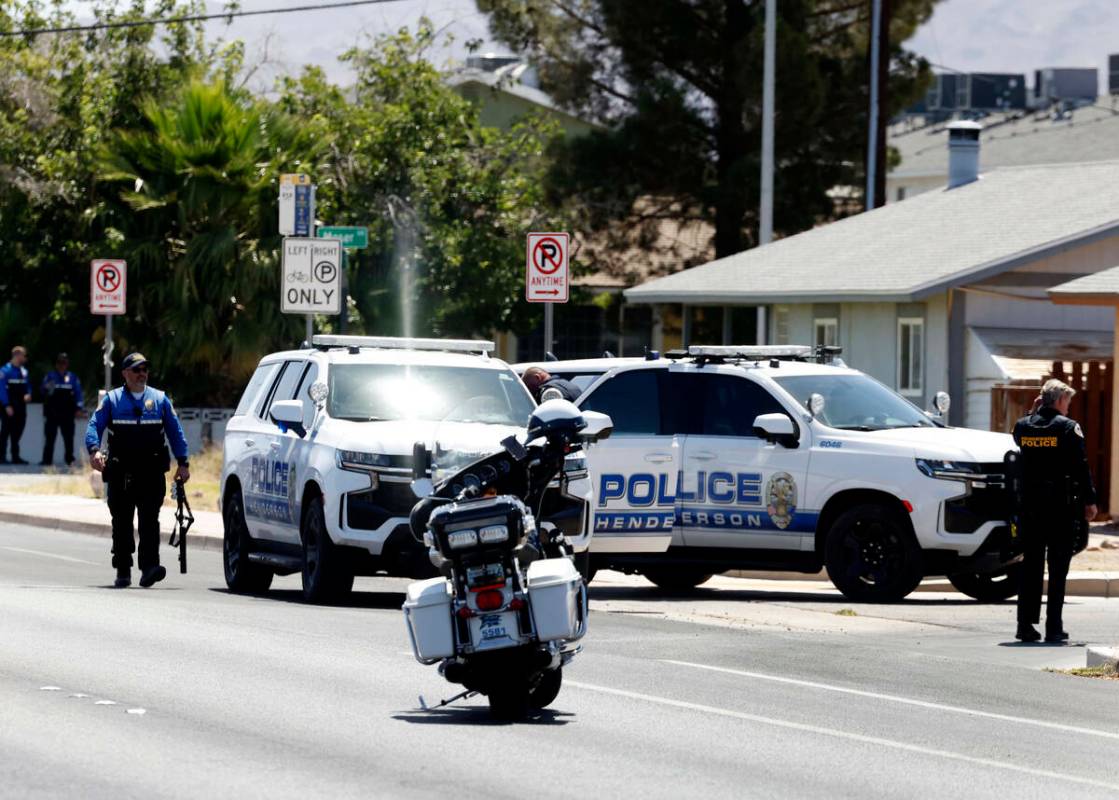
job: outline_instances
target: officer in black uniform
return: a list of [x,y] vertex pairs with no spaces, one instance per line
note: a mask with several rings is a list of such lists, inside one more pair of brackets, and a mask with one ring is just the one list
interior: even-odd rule
[[561,378],[551,376],[547,371],[542,368],[533,366],[526,369],[522,376],[522,380],[537,401],[541,403],[543,394],[548,389],[554,389],[558,391],[563,399],[573,402],[579,397],[582,392],[574,383]]
[[44,377],[41,386],[43,401],[44,427],[44,446],[41,465],[46,466],[52,464],[54,445],[56,434],[60,433],[62,438],[65,462],[69,466],[74,462],[74,449],[73,442],[76,418],[84,415],[82,389],[78,377],[69,370],[69,359],[67,353],[61,353],[56,357],[55,368]]
[[1096,496],[1086,456],[1084,434],[1079,424],[1067,416],[1075,390],[1058,380],[1049,380],[1044,385],[1033,412],[1017,421],[1012,435],[1021,452],[1021,493],[1019,535],[1023,538],[1024,556],[1022,583],[1018,597],[1018,622],[1016,638],[1025,642],[1039,641],[1041,635],[1034,626],[1039,623],[1045,563],[1048,559],[1049,579],[1045,642],[1057,643],[1066,641],[1069,635],[1063,630],[1062,613],[1067,575],[1074,549],[1074,536],[1077,528],[1097,515]]
[[[146,588],[166,577],[166,570],[159,562],[159,511],[166,494],[166,473],[170,468],[170,459],[165,442],[166,438],[178,463],[174,480],[185,483],[189,478],[188,447],[183,430],[171,402],[163,392],[147,386],[148,361],[141,353],[130,353],[121,364],[126,385],[107,392],[90,421],[85,435],[92,469],[101,471],[107,486],[113,533],[113,566],[117,569],[116,588],[125,588],[131,584],[132,555],[136,547],[133,535],[133,514],[138,517],[140,585]],[[105,429],[110,432],[107,457],[99,446]]]

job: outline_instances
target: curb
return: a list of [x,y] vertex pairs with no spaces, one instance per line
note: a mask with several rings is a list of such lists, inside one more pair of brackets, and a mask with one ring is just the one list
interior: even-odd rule
[[[99,523],[44,516],[10,511],[0,511],[0,522],[7,522],[45,528],[47,529],[95,536],[103,538],[112,538],[111,523]],[[222,537],[211,534],[189,532],[188,537],[188,549],[222,551],[223,543]]]
[[1119,665],[1119,648],[1108,648],[1093,646],[1087,647],[1086,662],[1087,667],[1114,665]]

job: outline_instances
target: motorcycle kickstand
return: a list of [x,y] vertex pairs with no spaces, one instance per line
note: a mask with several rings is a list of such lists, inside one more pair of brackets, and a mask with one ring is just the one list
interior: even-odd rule
[[419,696],[420,710],[424,712],[430,712],[446,706],[459,700],[467,699],[479,693],[471,690],[466,690],[454,696],[443,700],[437,704],[429,707],[426,703],[422,695]]

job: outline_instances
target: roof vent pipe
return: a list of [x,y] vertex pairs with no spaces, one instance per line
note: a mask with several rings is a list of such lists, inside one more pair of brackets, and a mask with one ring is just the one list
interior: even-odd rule
[[948,190],[973,182],[979,178],[979,155],[980,143],[979,139],[982,126],[978,123],[970,121],[956,121],[948,124],[949,174]]

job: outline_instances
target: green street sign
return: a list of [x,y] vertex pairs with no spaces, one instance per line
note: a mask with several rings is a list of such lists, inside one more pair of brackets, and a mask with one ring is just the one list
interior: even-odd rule
[[344,248],[361,249],[368,247],[368,228],[363,226],[324,226],[318,228],[316,235],[320,238],[326,238],[339,239]]

